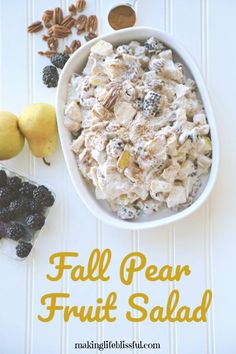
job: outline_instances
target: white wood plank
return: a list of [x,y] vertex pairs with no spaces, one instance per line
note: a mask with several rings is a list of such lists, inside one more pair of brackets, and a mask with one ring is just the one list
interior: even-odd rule
[[235,237],[236,230],[235,211],[235,181],[236,177],[235,156],[235,103],[234,83],[236,79],[236,72],[230,63],[234,63],[236,59],[236,49],[234,43],[234,16],[236,9],[236,2],[229,0],[224,2],[208,0],[208,50],[207,79],[210,92],[216,117],[221,146],[221,158],[219,174],[217,184],[211,199],[211,238],[213,246],[213,263],[212,265],[214,277],[213,281],[214,301],[215,353],[219,354],[223,351],[228,353],[233,354],[235,350],[235,339],[234,320],[236,313],[234,294],[235,289],[235,285],[233,280],[236,269],[235,254],[235,248],[236,244]]
[[202,25],[201,0],[188,1],[186,0],[174,0],[171,5],[172,9],[171,8],[172,23],[170,27],[170,32],[185,45],[186,48],[191,54],[200,67],[201,61],[201,55],[202,51],[201,45]]
[[[139,238],[139,252],[143,253],[147,258],[147,265],[156,265],[159,269],[165,265],[170,264],[169,255],[169,227],[162,227],[155,229],[141,232]],[[171,353],[172,341],[170,337],[170,323],[166,322],[162,323],[154,323],[147,319],[146,321],[140,323],[138,333],[143,342],[155,342],[160,343],[161,347],[158,351],[160,353]],[[142,292],[148,295],[149,299],[149,304],[144,307],[150,311],[155,306],[159,305],[165,307],[171,288],[169,282],[159,282],[161,281],[151,282],[145,278],[144,272],[141,272],[138,278],[138,286],[137,292]],[[139,351],[143,354],[146,350],[144,349]]]
[[[169,231],[168,227],[163,227],[161,228],[155,229],[138,233],[137,239],[138,237],[137,243],[139,247],[139,251],[146,255],[149,264],[154,264],[159,267],[169,263]],[[159,1],[152,0],[147,2],[143,0],[137,2],[137,23],[141,26],[149,26],[164,31],[167,26],[167,6],[166,1],[158,0]],[[170,335],[171,327],[169,323],[153,323],[149,321],[139,323],[137,327],[136,339],[138,340],[140,335],[141,339],[146,342],[158,342],[161,344],[161,348],[158,352],[163,353],[170,352],[173,345]],[[154,306],[160,304],[164,305],[170,291],[170,285],[168,282],[158,283],[147,282],[142,273],[137,282],[137,292],[144,292],[149,296],[150,304],[146,307],[149,309]],[[144,353],[144,349],[139,352]]]
[[[48,258],[52,253],[59,251],[72,251],[79,252],[81,256],[78,261],[82,262],[86,260],[89,254],[96,245],[96,220],[88,211],[84,206],[78,197],[73,187],[68,174],[64,167],[64,160],[59,147],[58,151],[50,158],[52,165],[50,168],[43,166],[41,161],[35,160],[35,174],[51,182],[57,195],[57,203],[51,216],[51,229],[45,229],[41,239],[38,248],[40,253],[35,260],[35,265],[34,280],[35,284],[34,293],[35,313],[37,313],[40,301],[40,297],[44,291],[65,292],[71,294],[70,298],[63,303],[72,306],[93,303],[93,297],[86,296],[86,294],[96,294],[97,285],[93,283],[80,284],[74,283],[69,280],[69,274],[66,274],[63,280],[56,283],[50,283],[45,279],[45,274],[49,271]],[[33,352],[47,350],[47,344],[52,336],[59,339],[51,343],[52,347],[52,352],[66,352],[73,347],[73,343],[90,336],[96,338],[96,324],[80,324],[77,319],[71,321],[66,325],[62,319],[56,320],[49,326],[41,323],[35,318],[34,325]],[[46,88],[41,82],[41,73],[44,66],[49,64],[49,60],[34,54],[34,71],[35,93],[34,100],[38,101],[43,99],[47,102],[54,103],[55,95],[55,90]],[[46,1],[34,2],[34,10],[35,16],[42,13],[47,8],[53,8],[60,5],[66,13],[68,6],[68,1],[51,1]],[[35,36],[34,50],[36,52],[41,49],[44,44],[39,36]],[[85,14],[94,14],[95,10],[95,1],[89,1]],[[43,346],[41,342],[41,337],[48,338]],[[67,39],[67,43],[71,43],[75,35]],[[86,41],[80,37],[81,41]],[[44,279],[40,279],[40,274]],[[43,251],[47,248],[47,252]]]
[[[206,280],[207,274],[205,242],[207,236],[206,231],[206,224],[208,221],[205,216],[205,205],[199,210],[182,222],[180,222],[174,227],[172,237],[176,246],[173,252],[174,260],[175,264],[188,264],[192,272],[189,277],[175,285],[179,290],[182,295],[182,299],[181,303],[186,304],[193,308],[200,304],[202,295],[205,290],[209,285]],[[172,34],[182,42],[197,62],[199,66],[202,64],[202,33],[204,24],[202,14],[201,1],[197,0],[193,2],[182,0],[173,1],[173,6],[171,11],[172,17],[172,23],[170,27]],[[176,324],[177,338],[177,349],[179,352],[186,351],[196,354],[200,352],[204,354],[208,352],[207,341],[207,327],[205,324],[185,323],[183,324]]]
[[[32,262],[20,264],[6,257],[0,256],[0,277],[5,281],[0,293],[2,306],[0,322],[1,353],[6,354],[40,354],[44,352],[70,354],[74,353],[74,342],[90,339],[96,340],[137,339],[160,342],[162,347],[157,353],[206,354],[234,354],[235,340],[233,319],[236,314],[233,295],[235,286],[232,281],[236,268],[234,253],[236,225],[234,214],[234,196],[233,189],[236,173],[233,150],[235,146],[234,87],[236,72],[232,69],[236,58],[233,23],[236,6],[234,0],[227,0],[223,3],[218,0],[172,0],[137,0],[138,25],[147,25],[171,32],[183,43],[192,54],[206,77],[216,114],[221,143],[221,167],[218,181],[210,202],[193,215],[174,226],[138,233],[131,233],[112,228],[97,221],[86,209],[75,193],[68,176],[60,149],[50,158],[52,165],[49,169],[40,160],[31,158],[27,146],[19,156],[5,163],[37,177],[52,184],[57,195],[56,204],[36,245]],[[48,90],[41,82],[41,70],[49,61],[36,55],[37,50],[46,48],[39,35],[27,36],[25,29],[31,20],[39,18],[44,9],[56,6],[68,7],[69,0],[29,0],[8,2],[1,0],[0,5],[1,58],[0,63],[0,108],[18,113],[30,101],[54,102],[55,89]],[[208,285],[213,289],[214,302],[208,324],[153,324],[148,321],[134,326],[125,319],[125,313],[128,307],[127,300],[130,294],[139,291],[147,293],[150,299],[149,308],[157,303],[165,305],[169,292],[175,287],[180,290],[182,304],[198,305],[200,296]],[[118,295],[118,318],[115,324],[81,324],[75,318],[65,325],[60,315],[51,323],[43,324],[37,320],[37,315],[46,313],[39,300],[47,292],[69,292],[71,297],[66,303],[70,305],[93,304],[98,296],[106,297],[113,289]],[[111,281],[106,283],[78,282],[71,281],[68,274],[58,283],[50,283],[44,275],[53,271],[47,260],[51,254],[61,250],[75,251],[80,253],[79,259],[72,262],[85,264],[91,251],[95,247],[112,249],[113,256],[110,268]],[[189,264],[193,274],[177,283],[151,283],[145,280],[143,273],[136,277],[133,286],[122,286],[119,279],[119,266],[123,256],[133,250],[138,250],[146,255],[148,263],[160,265],[167,264]],[[107,18],[108,10],[119,1],[90,0],[85,14],[100,14],[100,34],[111,30]],[[14,45],[9,45],[9,37],[15,38]],[[14,342],[11,336],[14,330]]]
[[146,1],[144,0],[140,0],[138,1],[137,2],[137,9],[138,13],[137,20],[137,25],[142,26],[147,26],[156,28],[160,30],[164,30],[165,28],[165,24],[166,20],[165,16],[166,6],[166,1],[164,0],[150,0]]
[[[13,112],[18,115],[22,108],[28,101],[27,60],[27,51],[26,30],[25,32],[27,2],[22,0],[20,4],[18,1],[6,2],[1,1],[0,6],[0,18],[1,16],[0,29],[1,44],[0,53],[1,57],[0,66],[0,84],[1,88],[0,103],[1,110],[5,110]],[[0,298],[1,304],[4,304],[1,309],[0,320],[0,327],[1,349],[3,353],[17,353],[21,354],[25,353],[26,343],[26,327],[22,324],[27,324],[27,316],[26,312],[28,295],[27,292],[27,272],[29,267],[27,263],[20,263],[0,254],[0,277],[3,283],[1,287]],[[19,156],[9,161],[3,161],[4,165],[27,172],[29,164],[28,151],[25,149]],[[17,340],[12,341],[12,333],[16,333]],[[12,44],[9,45],[10,38],[12,38]],[[15,26],[8,25],[13,22]],[[16,9],[12,12],[12,6]],[[20,42],[15,38],[21,38]]]
[[[41,298],[45,293],[58,292],[62,290],[62,283],[50,283],[46,278],[46,274],[51,272],[50,266],[48,260],[51,254],[59,250],[63,247],[64,215],[64,198],[62,193],[63,189],[64,177],[63,171],[61,165],[63,161],[59,147],[50,159],[52,165],[49,167],[44,164],[41,159],[31,158],[31,172],[35,177],[52,185],[56,195],[56,202],[49,216],[46,224],[38,240],[34,253],[34,258],[32,262],[32,268],[29,274],[29,281],[31,285],[31,297],[28,309],[30,316],[30,322],[28,325],[28,353],[39,353],[46,348],[52,352],[60,352],[61,348],[61,326],[60,315],[56,316],[57,320],[47,323],[40,322],[37,317],[39,315],[46,316],[47,312],[40,302]],[[48,60],[39,56],[37,52],[44,49],[45,43],[41,40],[42,32],[37,33],[29,36],[29,52],[28,54],[30,62],[30,98],[31,102],[45,102],[54,104],[54,96],[55,90],[48,90],[42,83],[42,69],[45,65],[49,65]],[[36,20],[40,20],[44,10],[52,7],[59,6],[58,1],[40,1],[40,3],[32,0],[28,6],[28,24]],[[58,338],[52,341],[51,338]],[[44,343],[41,342],[44,337]]]
[[[125,313],[127,306],[128,299],[131,293],[131,289],[122,285],[119,279],[119,267],[123,257],[127,254],[132,251],[132,233],[127,231],[116,229],[107,225],[102,224],[101,227],[102,233],[98,245],[102,248],[109,248],[112,252],[112,261],[109,269],[110,281],[100,285],[98,290],[101,295],[106,298],[110,292],[115,291],[118,296],[117,302],[118,310],[116,311],[117,319],[115,323],[107,323],[105,322],[99,326],[99,336],[100,340],[122,340],[133,341],[133,327],[132,323],[128,322],[125,317]],[[119,3],[115,0],[110,1],[98,1],[98,5],[99,9],[98,16],[101,19],[100,24],[100,33],[105,33],[113,31],[107,20],[110,9]],[[119,328],[119,332],[117,332],[117,328]],[[119,352],[119,350],[115,350],[115,352]]]
[[[104,322],[102,329],[102,334],[101,338],[105,340],[120,340],[133,341],[133,324],[127,321],[125,315],[128,308],[128,299],[132,292],[132,287],[123,285],[120,280],[119,270],[123,258],[132,251],[132,235],[127,231],[116,229],[106,225],[103,225],[102,242],[102,248],[109,248],[112,253],[112,260],[109,269],[110,281],[102,284],[101,292],[105,298],[113,291],[117,293],[117,305],[118,309],[115,313],[117,320],[113,323]],[[116,331],[118,327],[120,331]]]

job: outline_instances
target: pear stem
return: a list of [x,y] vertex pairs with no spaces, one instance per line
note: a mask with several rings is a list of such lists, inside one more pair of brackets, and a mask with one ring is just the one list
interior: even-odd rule
[[45,165],[50,166],[51,165],[50,162],[47,161],[45,157],[43,158],[42,159],[45,164]]

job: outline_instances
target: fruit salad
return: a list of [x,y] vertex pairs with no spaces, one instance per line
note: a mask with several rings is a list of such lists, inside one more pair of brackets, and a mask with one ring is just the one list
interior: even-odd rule
[[0,166],[0,251],[19,260],[27,257],[30,253],[39,231],[41,230],[45,223],[49,208],[54,204],[55,198],[52,192],[45,186],[32,181],[14,172]]
[[120,219],[132,220],[143,214],[159,213],[164,210],[175,212],[189,207],[199,194],[202,179],[210,174],[212,149],[210,131],[205,111],[196,84],[188,75],[183,64],[176,60],[173,51],[153,36],[142,43],[135,41],[114,48],[112,44],[100,39],[92,48],[85,67],[81,74],[74,74],[70,80],[64,115],[64,124],[72,135],[72,149],[75,155],[79,170],[87,182],[94,187],[96,198],[106,200]]

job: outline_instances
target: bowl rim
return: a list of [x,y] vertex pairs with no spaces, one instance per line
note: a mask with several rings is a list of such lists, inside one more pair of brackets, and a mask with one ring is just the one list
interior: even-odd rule
[[[203,79],[202,75],[193,57],[183,45],[171,35],[152,27],[140,26],[129,28],[104,34],[86,43],[81,47],[70,57],[62,71],[60,76],[56,94],[56,110],[59,135],[64,157],[70,177],[77,193],[82,201],[94,216],[108,224],[122,229],[133,230],[144,230],[166,225],[176,222],[190,215],[198,209],[206,200],[209,196],[215,184],[218,172],[219,164],[219,143],[215,118],[210,99],[206,84]],[[109,214],[98,205],[95,201],[95,195],[91,198],[86,187],[82,186],[75,181],[74,175],[68,159],[66,142],[63,137],[63,133],[66,129],[63,123],[63,118],[60,113],[61,102],[60,97],[61,93],[64,89],[64,79],[67,71],[73,61],[79,56],[81,52],[86,52],[93,45],[101,39],[111,41],[119,36],[122,44],[122,36],[128,33],[140,33],[140,37],[146,37],[155,36],[173,48],[187,64],[188,69],[190,70],[196,82],[207,113],[207,118],[210,126],[212,145],[213,149],[212,164],[208,180],[204,189],[192,205],[181,211],[169,216],[155,220],[139,221],[140,220],[129,221],[123,220]],[[76,173],[80,174],[78,168]]]

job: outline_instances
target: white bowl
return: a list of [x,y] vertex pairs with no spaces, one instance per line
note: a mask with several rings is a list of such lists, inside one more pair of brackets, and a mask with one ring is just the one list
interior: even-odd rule
[[[214,115],[206,87],[198,68],[189,53],[171,36],[156,29],[144,27],[137,27],[126,29],[101,36],[87,43],[77,50],[71,57],[66,64],[60,76],[57,92],[56,102],[57,118],[59,133],[62,147],[67,167],[76,191],[84,203],[94,215],[103,221],[113,226],[133,230],[138,230],[151,228],[168,224],[179,220],[189,215],[201,206],[209,195],[215,183],[218,167],[219,151],[217,134]],[[206,112],[211,132],[213,156],[211,169],[209,175],[202,182],[202,187],[191,206],[179,212],[165,211],[147,216],[148,215],[140,216],[137,220],[128,222],[120,219],[112,212],[105,201],[96,200],[93,189],[89,187],[81,175],[77,167],[75,157],[70,147],[72,139],[68,130],[64,127],[63,120],[63,115],[67,92],[67,85],[73,73],[79,73],[83,70],[89,54],[90,49],[100,38],[110,42],[115,46],[134,40],[143,41],[152,35],[163,42],[169,47],[173,49],[174,56],[180,60],[185,66],[188,75],[194,79],[198,87]]]

